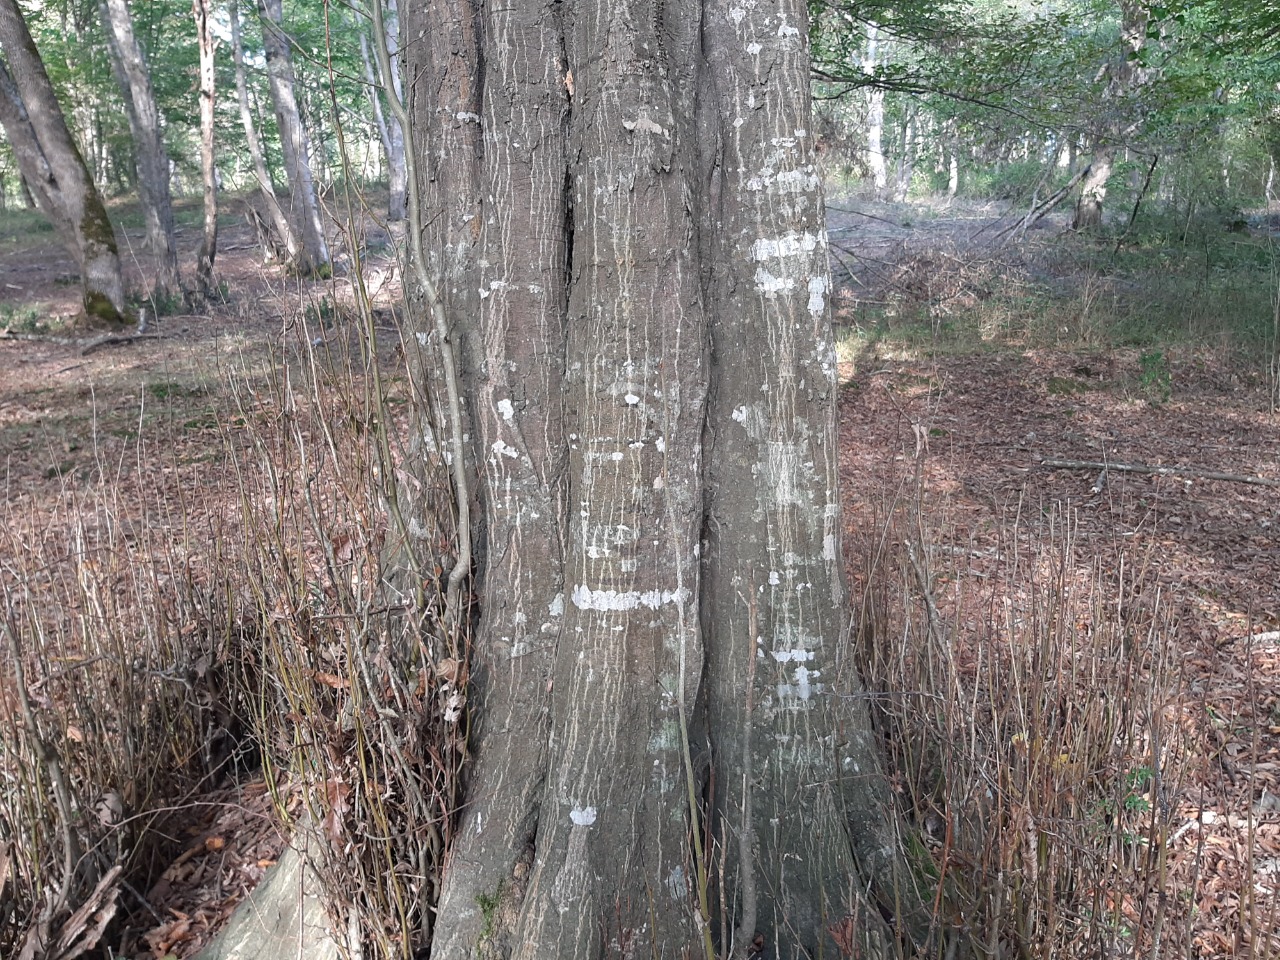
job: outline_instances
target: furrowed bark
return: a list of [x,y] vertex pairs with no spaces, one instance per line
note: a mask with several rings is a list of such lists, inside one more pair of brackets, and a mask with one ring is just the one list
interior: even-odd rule
[[[759,936],[767,957],[835,956],[854,917],[871,917],[868,950],[884,946],[881,911],[912,925],[918,918],[895,848],[888,799],[848,647],[848,610],[842,583],[834,421],[835,371],[827,311],[826,232],[808,128],[806,12],[798,0],[751,12],[726,2],[666,6],[638,0],[556,5],[521,0],[499,7],[459,0],[406,7],[405,34],[416,141],[428,154],[417,177],[426,205],[422,231],[463,364],[476,475],[476,588],[479,616],[472,657],[473,762],[436,923],[433,957],[682,957],[704,953],[687,792],[706,797],[715,844],[707,874],[725,873],[726,930],[716,930],[721,954],[744,956]],[[419,310],[420,380],[430,371],[431,327]],[[715,765],[715,794],[705,794],[705,758]],[[700,759],[685,765],[686,737]]]

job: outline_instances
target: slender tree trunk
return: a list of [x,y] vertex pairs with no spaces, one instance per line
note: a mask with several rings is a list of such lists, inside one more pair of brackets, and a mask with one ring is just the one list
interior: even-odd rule
[[210,0],[193,0],[193,15],[195,20],[199,51],[199,94],[201,125],[201,149],[204,225],[202,241],[197,257],[197,290],[206,298],[214,296],[218,290],[213,275],[218,236],[218,210],[214,139],[215,83],[215,41],[210,30]]
[[238,0],[231,0],[229,11],[231,26],[236,85],[241,121],[259,189],[266,211],[268,222],[278,241],[291,261],[297,258],[300,248],[295,234],[279,203],[267,166],[250,105],[244,60]]
[[[887,162],[883,151],[884,107],[885,91],[875,86],[868,88],[867,139],[867,159],[877,199],[882,197],[887,187]],[[869,75],[873,74],[878,61],[880,43],[878,25],[867,24],[867,44],[862,66],[864,73]]]
[[[384,86],[403,101],[403,92],[398,69],[393,69],[391,77],[380,76],[375,70],[368,48],[368,37],[361,33],[361,50],[370,99],[387,163],[389,193],[388,218],[392,221],[404,220],[406,210],[406,195],[407,173],[403,132],[396,116],[384,114],[379,88]],[[398,19],[394,2],[391,2],[385,19],[389,57],[393,65],[398,64]]]
[[170,163],[165,147],[145,53],[136,36],[127,0],[101,0],[100,8],[114,72],[122,92],[133,141],[137,168],[139,194],[145,218],[148,249],[158,257],[158,268],[153,290],[157,296],[168,298],[181,293],[170,185]]
[[41,211],[48,217],[80,267],[83,305],[88,315],[116,323],[125,323],[124,287],[120,261],[112,225],[86,165],[70,133],[43,64],[15,0],[0,0],[0,46],[6,61],[0,63],[0,119],[26,181]]
[[[571,18],[537,0],[483,6],[476,0],[441,0],[405,8],[409,61],[425,245],[462,362],[479,509],[476,585],[481,610],[471,669],[475,761],[441,899],[432,956],[546,958],[702,956],[707,948],[745,958],[759,936],[767,956],[800,957],[882,947],[881,909],[915,932],[914,894],[896,851],[888,797],[848,645],[849,614],[842,575],[835,424],[836,366],[830,335],[824,216],[808,98],[807,9],[799,0],[748,9],[726,0],[577,6]],[[714,924],[700,880],[729,920]],[[708,830],[717,859],[689,841]]]
[[330,257],[321,220],[309,154],[310,148],[309,139],[298,108],[295,91],[295,79],[288,39],[282,28],[281,0],[258,0],[268,72],[291,197],[291,213],[301,239],[301,247],[297,261],[300,271],[307,274],[327,272],[330,267]]

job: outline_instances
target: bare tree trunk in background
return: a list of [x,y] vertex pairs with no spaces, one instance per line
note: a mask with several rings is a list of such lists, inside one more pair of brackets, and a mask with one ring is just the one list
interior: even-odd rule
[[367,36],[361,32],[361,50],[370,98],[387,162],[389,193],[388,217],[392,222],[403,220],[406,213],[406,194],[407,172],[403,131],[396,117],[383,111],[379,87],[385,87],[403,102],[403,89],[399,68],[399,26],[396,0],[389,0],[385,18],[386,42],[393,69],[390,77],[381,76],[380,71],[375,73],[374,63],[369,53]]
[[169,298],[181,293],[170,185],[170,163],[165,147],[145,53],[136,36],[127,0],[101,0],[100,7],[103,24],[107,37],[113,71],[121,90],[133,140],[137,166],[139,194],[146,224],[147,248],[158,257],[158,268],[153,290],[156,297]]
[[[791,0],[751,7],[724,0],[549,7],[541,0],[440,0],[405,7],[408,65],[424,243],[462,361],[478,509],[476,585],[480,615],[472,653],[473,767],[440,902],[432,956],[446,960],[703,956],[746,957],[759,937],[766,956],[788,958],[888,950],[881,910],[895,915],[898,931],[920,932],[917,895],[897,853],[891,806],[849,646],[850,611],[843,582],[826,228],[809,105],[807,5]],[[715,862],[689,838],[714,836]],[[699,895],[699,875],[707,876],[715,916]],[[422,390],[431,390],[429,363],[416,373]],[[426,322],[409,342],[435,341]]]
[[919,144],[919,138],[917,128],[918,121],[913,111],[910,111],[904,120],[902,132],[901,147],[895,171],[895,180],[893,194],[894,203],[904,203],[908,198],[916,162]]
[[217,288],[213,275],[218,236],[218,206],[214,142],[215,80],[215,41],[210,31],[210,0],[192,0],[199,50],[199,94],[201,125],[201,151],[204,225],[202,241],[197,257],[197,291],[208,299],[216,294]]
[[235,76],[241,120],[260,193],[263,200],[270,226],[276,232],[276,238],[291,261],[298,257],[299,247],[296,235],[279,203],[265,160],[264,154],[254,121],[248,93],[248,88],[244,60],[238,0],[230,0],[229,14],[231,25]]
[[1095,140],[1089,172],[1084,179],[1072,222],[1072,229],[1087,232],[1102,229],[1104,201],[1118,145],[1137,125],[1136,121],[1124,117],[1122,113],[1135,90],[1147,81],[1148,70],[1137,67],[1135,57],[1145,44],[1149,11],[1144,0],[1121,0],[1121,49],[1106,69],[1108,78],[1101,105],[1106,113],[1105,127]]
[[0,0],[0,47],[7,62],[0,62],[0,119],[36,205],[51,222],[80,267],[83,304],[85,314],[115,323],[126,323],[123,276],[113,229],[88,169],[70,133],[39,54],[15,0]]
[[303,274],[326,273],[330,268],[330,257],[320,216],[316,190],[309,157],[309,139],[298,109],[295,91],[295,80],[288,38],[283,31],[281,0],[258,0],[269,79],[280,134],[286,172],[291,194],[291,212],[301,238],[301,247],[296,263]]
[[[868,86],[867,141],[867,162],[871,172],[876,198],[881,198],[887,187],[887,166],[883,148],[884,108],[885,93],[883,89]],[[880,43],[878,27],[873,23],[867,25],[867,43],[862,65],[863,72],[869,75],[873,73],[877,64]]]

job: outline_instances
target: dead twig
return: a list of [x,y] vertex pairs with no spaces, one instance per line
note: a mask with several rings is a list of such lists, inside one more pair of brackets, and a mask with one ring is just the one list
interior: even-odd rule
[[1043,459],[1041,465],[1051,469],[1112,471],[1195,478],[1267,486],[1280,487],[1280,480],[1248,475],[1226,473],[1188,466],[1154,466],[1138,463],[1107,463],[1086,461]]

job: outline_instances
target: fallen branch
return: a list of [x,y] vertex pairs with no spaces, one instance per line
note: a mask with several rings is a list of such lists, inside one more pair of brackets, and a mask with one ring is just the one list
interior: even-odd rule
[[1134,463],[1103,462],[1045,459],[1040,462],[1042,466],[1053,469],[1113,471],[1206,479],[1249,484],[1280,487],[1280,480],[1248,475],[1226,473],[1194,467],[1180,466],[1163,467]]
[[88,354],[104,347],[124,345],[140,340],[161,338],[161,334],[136,332],[124,334],[110,334],[91,339],[81,347],[80,352],[82,356]]

